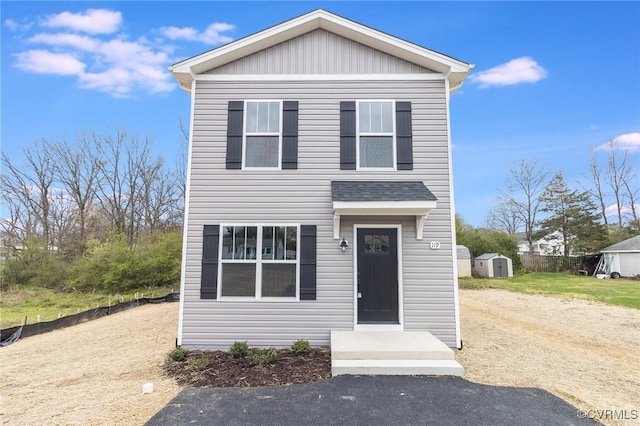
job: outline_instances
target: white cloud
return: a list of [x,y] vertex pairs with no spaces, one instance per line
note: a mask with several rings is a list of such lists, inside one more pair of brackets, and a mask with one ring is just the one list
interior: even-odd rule
[[[75,76],[80,88],[108,93],[117,97],[130,97],[139,91],[156,94],[169,92],[178,88],[167,68],[174,60],[173,55],[176,48],[169,40],[192,40],[215,45],[233,40],[222,33],[233,30],[235,26],[225,23],[212,23],[202,32],[192,28],[165,27],[149,32],[158,37],[151,41],[144,34],[135,40],[117,33],[123,22],[121,11],[101,9],[89,9],[78,13],[64,12],[48,16],[37,23],[41,28],[22,40],[30,45],[30,49],[15,54],[17,68],[30,73]],[[3,23],[10,28],[18,28],[19,24],[14,20],[7,20]],[[54,33],[46,32],[51,28],[56,28]]]
[[535,83],[548,75],[547,71],[533,59],[529,57],[521,57],[481,72],[473,74],[469,77],[472,82],[477,83],[482,87],[499,86],[505,86],[523,83]]
[[38,34],[27,40],[31,43],[39,43],[62,47],[65,46],[75,48],[86,51],[95,51],[100,44],[99,40],[86,36],[82,36],[75,34],[65,34],[60,33],[56,34]]
[[25,71],[42,74],[73,75],[79,75],[84,72],[85,64],[78,60],[74,55],[67,53],[55,53],[44,50],[28,50],[14,55],[16,58],[16,67]]
[[4,21],[4,25],[8,28],[13,31],[25,31],[29,29],[32,25],[31,23],[25,24],[21,24],[11,19],[7,19]]
[[636,151],[640,151],[640,132],[632,132],[634,133],[623,134],[597,147],[596,150],[603,150],[607,151],[614,150],[625,150],[633,152]]
[[65,11],[59,14],[48,16],[42,23],[43,27],[66,28],[76,31],[84,32],[92,34],[108,34],[116,32],[119,28],[122,21],[122,12],[103,9],[89,9],[83,13],[73,13]]
[[[605,208],[605,213],[607,217],[617,217],[618,215],[618,211],[617,206],[616,204],[612,204]],[[622,216],[631,215],[632,213],[632,208],[629,206],[622,206],[620,210],[621,210],[621,212]],[[640,204],[635,204],[636,210],[636,211],[640,211]]]
[[172,40],[178,40],[197,41],[208,44],[220,44],[227,43],[234,40],[230,37],[220,33],[231,31],[236,27],[230,24],[216,22],[211,24],[202,32],[192,27],[177,27],[173,26],[160,28],[159,32],[166,37]]

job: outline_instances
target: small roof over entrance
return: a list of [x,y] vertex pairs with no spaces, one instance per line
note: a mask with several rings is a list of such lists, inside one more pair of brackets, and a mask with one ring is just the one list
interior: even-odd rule
[[412,216],[416,216],[416,239],[421,240],[425,221],[430,211],[436,207],[437,199],[421,181],[331,181],[334,216],[334,238],[339,239],[340,217],[345,215]]

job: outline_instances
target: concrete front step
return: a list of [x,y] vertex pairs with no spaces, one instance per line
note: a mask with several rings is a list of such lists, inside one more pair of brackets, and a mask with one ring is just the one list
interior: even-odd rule
[[364,375],[368,374],[375,375],[449,375],[462,376],[463,372],[462,366],[456,362],[453,350],[427,331],[331,331],[332,376],[345,374]]
[[404,359],[400,360],[332,360],[332,376],[345,375],[434,375],[439,376],[443,375],[452,376],[463,376],[463,368],[456,360],[409,360]]

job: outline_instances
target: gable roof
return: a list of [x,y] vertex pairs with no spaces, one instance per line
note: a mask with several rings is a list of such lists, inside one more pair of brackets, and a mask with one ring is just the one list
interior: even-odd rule
[[205,72],[314,30],[320,28],[413,63],[445,75],[449,81],[451,93],[461,86],[464,79],[475,66],[422,47],[323,10],[319,9],[216,48],[179,62],[169,67],[183,89],[190,91],[194,76]]
[[640,236],[636,236],[620,242],[612,245],[601,250],[601,252],[640,252]]
[[510,259],[506,256],[502,255],[499,253],[485,253],[475,258],[475,260],[489,260],[495,257],[498,257]]

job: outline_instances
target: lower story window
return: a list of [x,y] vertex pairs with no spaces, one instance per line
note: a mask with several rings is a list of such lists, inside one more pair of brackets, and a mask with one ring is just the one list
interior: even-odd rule
[[238,226],[222,225],[222,246],[220,251],[221,277],[220,296],[225,297],[279,298],[296,298],[298,293],[299,259],[298,245],[299,225],[256,225]]

